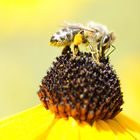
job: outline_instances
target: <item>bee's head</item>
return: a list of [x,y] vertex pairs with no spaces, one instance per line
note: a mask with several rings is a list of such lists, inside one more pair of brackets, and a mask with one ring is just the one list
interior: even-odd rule
[[105,36],[103,42],[104,45],[109,44],[109,45],[113,43],[114,42],[116,37],[115,36],[113,32],[110,33],[106,35]]
[[110,35],[105,35],[104,39],[103,40],[103,44],[108,44],[110,41],[111,40]]

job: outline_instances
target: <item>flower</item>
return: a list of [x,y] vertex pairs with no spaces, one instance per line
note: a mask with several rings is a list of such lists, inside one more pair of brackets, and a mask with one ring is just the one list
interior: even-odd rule
[[[52,68],[43,79],[38,94],[43,105],[39,105],[5,119],[0,120],[0,140],[7,140],[11,139],[16,140],[69,140],[85,140],[85,139],[89,140],[98,139],[96,140],[109,139],[113,140],[120,139],[128,139],[132,140],[136,139],[140,139],[140,125],[135,122],[122,113],[118,113],[123,109],[119,107],[123,104],[122,93],[120,87],[118,78],[108,63],[107,59],[102,60],[102,65],[100,66],[96,65],[92,60],[90,55],[86,53],[80,53],[80,56],[73,58],[70,53],[59,57]],[[88,80],[83,80],[83,74],[86,74]],[[76,79],[74,74],[76,69]],[[61,83],[62,81],[62,86],[58,87]],[[106,89],[109,84],[110,88]],[[90,91],[94,89],[94,93]],[[66,73],[66,80],[64,77]],[[93,75],[92,79],[89,77]],[[76,84],[69,84],[73,82]],[[77,67],[80,63],[81,66]],[[95,83],[93,88],[93,83]],[[63,90],[63,92],[58,92]],[[93,80],[96,79],[96,82]],[[67,78],[71,77],[71,79]],[[79,108],[82,106],[83,108]],[[77,87],[79,90],[78,92]]]
[[109,119],[105,121],[101,120],[98,120],[94,122],[92,126],[85,122],[80,123],[71,117],[67,119],[63,118],[56,118],[54,114],[50,111],[45,109],[42,105],[38,105],[34,107],[5,119],[0,120],[0,139],[3,140],[10,140],[8,139],[17,140],[56,140],[54,139],[61,140],[67,140],[71,139],[76,140],[91,140],[95,139],[100,140],[104,139],[119,140],[121,139],[130,140],[140,139],[140,125],[135,122],[122,113],[118,114],[114,119]]

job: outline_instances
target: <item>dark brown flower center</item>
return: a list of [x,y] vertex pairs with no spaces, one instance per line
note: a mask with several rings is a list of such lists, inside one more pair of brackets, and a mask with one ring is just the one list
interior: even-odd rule
[[42,83],[38,92],[40,99],[43,103],[47,109],[49,109],[54,112],[57,116],[62,117],[66,117],[71,116],[77,120],[82,121],[86,121],[91,124],[94,120],[101,119],[107,119],[112,118],[118,114],[122,110],[121,106],[123,103],[122,93],[120,89],[120,83],[117,76],[112,68],[109,64],[108,59],[102,59],[101,65],[97,65],[92,58],[91,53],[84,53],[80,52],[75,58],[70,52],[66,54],[56,58],[56,60],[53,65],[47,73],[47,75],[43,78]]

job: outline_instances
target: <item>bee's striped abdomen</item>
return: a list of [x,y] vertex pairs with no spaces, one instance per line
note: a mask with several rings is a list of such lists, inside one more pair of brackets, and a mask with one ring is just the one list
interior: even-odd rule
[[64,29],[60,30],[53,35],[50,40],[50,45],[55,46],[59,46],[57,47],[62,46],[70,45],[72,42],[74,38],[75,34],[77,34],[80,30],[81,29],[76,29],[66,28],[62,28]]

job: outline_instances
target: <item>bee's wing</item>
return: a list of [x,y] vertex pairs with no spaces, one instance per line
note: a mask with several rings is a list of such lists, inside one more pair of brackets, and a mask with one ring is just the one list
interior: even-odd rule
[[70,23],[65,21],[64,23],[64,27],[66,27],[74,29],[80,29],[84,27],[82,24],[78,23]]
[[104,25],[97,23],[96,23],[92,21],[91,21],[87,23],[87,27],[91,29],[94,29],[98,32],[104,33],[108,34],[108,28]]
[[83,24],[77,23],[73,23],[65,22],[63,26],[62,27],[73,29],[77,29],[89,31],[93,32],[97,31],[95,29],[91,29],[87,27],[86,28]]

